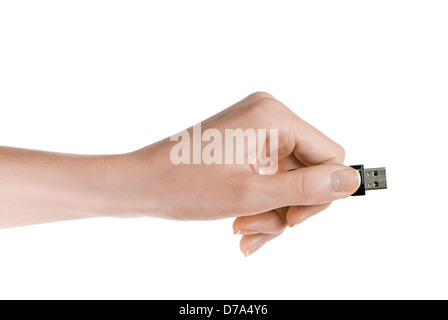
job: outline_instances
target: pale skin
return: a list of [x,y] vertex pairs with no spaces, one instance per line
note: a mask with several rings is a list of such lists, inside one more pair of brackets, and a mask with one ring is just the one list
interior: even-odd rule
[[201,123],[203,130],[214,128],[220,130],[241,128],[268,129],[279,129],[279,153],[278,172],[273,175],[259,175],[257,165],[243,164],[173,164],[170,160],[170,151],[175,143],[168,138],[134,152],[118,155],[84,156],[0,147],[0,228],[14,227],[69,220],[102,217],[130,218],[135,217],[154,217],[179,220],[207,220],[234,218],[233,233],[242,235],[240,249],[246,256],[252,254],[267,242],[281,235],[288,226],[293,227],[325,209],[335,200],[347,197],[356,191],[359,185],[359,174],[353,169],[343,165],[345,153],[343,148],[300,118],[284,105],[266,92],[257,92]]

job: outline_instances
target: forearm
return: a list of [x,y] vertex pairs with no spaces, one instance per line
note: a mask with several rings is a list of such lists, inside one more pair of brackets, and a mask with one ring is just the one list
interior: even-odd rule
[[91,217],[97,217],[106,215],[110,205],[110,191],[107,186],[111,177],[108,166],[110,166],[108,157],[102,156],[79,156],[10,148],[0,147],[0,228],[19,226]]

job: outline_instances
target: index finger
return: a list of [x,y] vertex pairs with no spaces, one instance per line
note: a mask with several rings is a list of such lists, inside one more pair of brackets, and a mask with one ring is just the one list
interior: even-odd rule
[[320,131],[296,115],[292,122],[293,128],[291,128],[293,136],[294,136],[295,144],[293,152],[297,159],[308,166],[328,163],[343,164],[345,157],[345,152],[342,146],[332,140]]

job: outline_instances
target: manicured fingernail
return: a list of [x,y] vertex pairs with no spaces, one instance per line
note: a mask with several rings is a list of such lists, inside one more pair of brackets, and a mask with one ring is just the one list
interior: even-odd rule
[[260,242],[256,242],[251,248],[246,251],[244,255],[246,256],[244,257],[247,257],[252,254],[259,249],[266,243],[262,241],[258,241]]
[[334,172],[331,178],[331,184],[334,191],[340,192],[355,191],[358,187],[360,183],[360,178],[359,174],[356,170],[352,169],[343,169],[338,171]]

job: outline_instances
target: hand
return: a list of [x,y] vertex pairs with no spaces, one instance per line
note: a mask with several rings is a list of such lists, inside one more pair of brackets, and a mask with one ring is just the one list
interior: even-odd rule
[[[179,142],[166,139],[137,152],[119,157],[121,175],[115,178],[114,208],[120,208],[119,213],[125,217],[128,213],[179,220],[206,220],[236,217],[233,227],[234,233],[242,235],[241,251],[248,256],[268,241],[280,235],[288,225],[292,227],[327,208],[333,200],[346,197],[355,192],[359,185],[359,175],[354,169],[342,165],[345,155],[343,148],[297,116],[287,107],[267,93],[255,93],[202,123],[202,132],[211,128],[217,129],[225,137],[225,129],[278,129],[278,149],[270,152],[278,151],[278,172],[273,175],[264,175],[258,174],[267,168],[259,164],[173,164],[170,160],[171,149]],[[192,137],[193,127],[187,130]],[[269,135],[266,142],[268,146]]]

